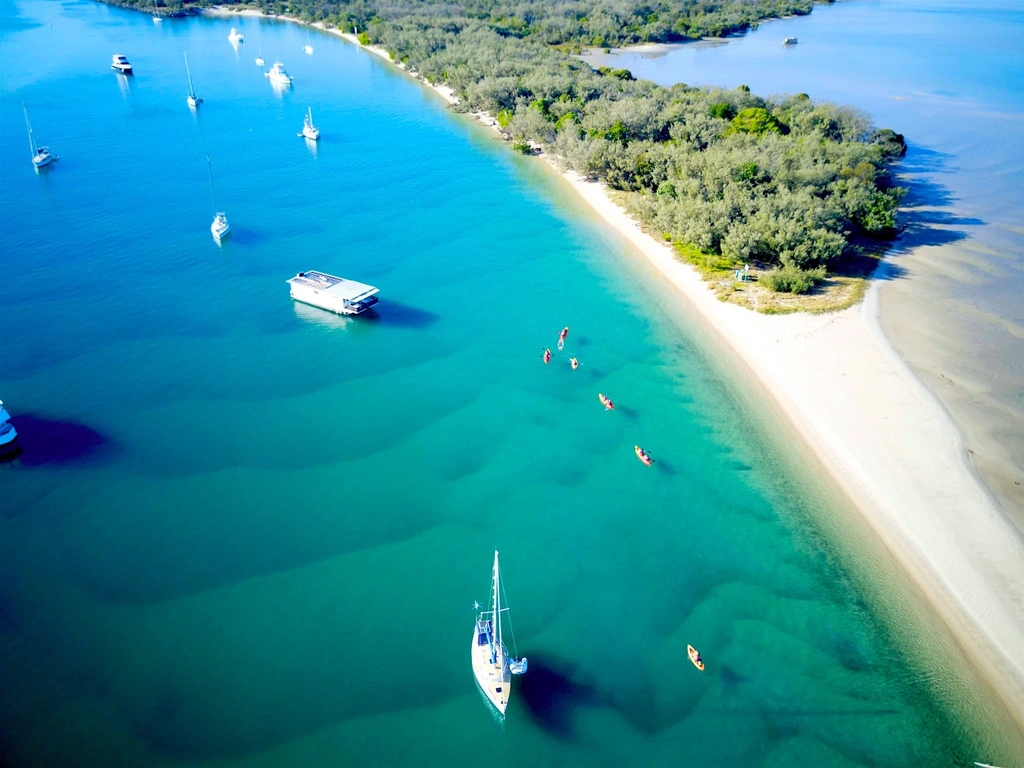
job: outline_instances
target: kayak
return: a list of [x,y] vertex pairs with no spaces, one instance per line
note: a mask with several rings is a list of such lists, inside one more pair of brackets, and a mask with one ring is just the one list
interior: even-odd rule
[[569,332],[569,328],[568,327],[564,327],[560,333],[559,338],[563,342],[567,336]]
[[701,671],[704,671],[705,667],[704,663],[700,657],[699,652],[692,646],[688,644],[687,649],[689,658],[696,668]]
[[599,393],[599,401],[604,405],[607,410],[614,410],[614,405],[610,399],[605,396],[601,393]]
[[577,358],[571,358],[570,360],[570,364],[573,370],[577,370],[579,366],[579,362]]
[[653,461],[639,445],[635,445],[634,448],[636,454],[639,460],[647,466],[651,466],[653,463]]
[[551,354],[550,349],[545,349],[543,356],[543,361],[545,364],[549,363],[551,358]]
[[564,338],[559,338],[557,345],[558,350],[561,351],[564,349]]

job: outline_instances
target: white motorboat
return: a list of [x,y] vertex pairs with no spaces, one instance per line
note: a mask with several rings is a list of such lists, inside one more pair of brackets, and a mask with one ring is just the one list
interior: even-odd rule
[[187,104],[191,107],[196,107],[203,100],[197,96],[194,90],[186,53],[184,54],[189,89],[187,97]]
[[161,23],[162,21],[162,17],[158,16],[153,16],[152,19],[154,23]]
[[18,434],[13,424],[10,423],[10,416],[3,404],[2,400],[0,400],[0,453],[6,453],[13,450],[17,447]]
[[112,58],[111,68],[120,73],[125,75],[132,74],[133,70],[132,66],[124,55],[120,54],[114,54]]
[[228,36],[229,41],[234,45],[236,45],[244,41],[244,36],[242,33],[238,32],[236,28],[232,27]]
[[[511,675],[527,672],[527,658],[510,658],[503,640],[502,613],[509,609],[501,607],[501,591],[498,552],[495,551],[492,575],[492,592],[490,602],[491,610],[478,612],[475,625],[471,649],[472,664],[475,680],[487,701],[503,719],[511,691]],[[478,602],[474,607],[480,607]]]
[[795,45],[798,43],[798,39],[795,37],[786,37],[784,40],[784,45],[788,46],[789,45]]
[[285,70],[280,61],[275,62],[270,71],[265,73],[265,75],[272,83],[276,83],[280,85],[289,85],[292,83],[292,79]]
[[212,164],[209,156],[207,155],[208,166],[211,186],[211,193],[215,216],[210,228],[215,241],[220,245],[222,240],[230,234],[230,227],[226,215],[223,211],[217,211],[217,205],[216,194],[212,169]]
[[23,108],[25,115],[26,124],[30,145],[32,162],[35,169],[45,167],[58,158],[52,155],[48,147],[38,145],[35,140],[34,133],[28,118],[27,109],[23,103]]
[[320,130],[313,124],[310,107],[304,119],[303,129],[299,135],[313,141],[317,141],[320,136]]

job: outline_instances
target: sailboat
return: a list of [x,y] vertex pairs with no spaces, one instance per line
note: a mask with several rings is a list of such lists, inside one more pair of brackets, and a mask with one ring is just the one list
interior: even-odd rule
[[[221,211],[217,211],[211,226],[211,232],[215,241],[220,245],[223,238],[227,237],[230,233],[230,227],[225,213]],[[209,171],[211,186],[213,205],[215,212],[217,208],[216,199],[216,195],[212,171],[212,165],[208,154],[206,157]]]
[[23,104],[28,135],[32,157],[32,162],[35,169],[45,167],[58,158],[52,155],[48,147],[37,145],[34,137],[34,133],[28,118],[27,109]]
[[[500,716],[504,717],[511,690],[511,674],[524,674],[527,669],[527,658],[510,658],[503,640],[502,613],[509,609],[501,607],[501,594],[498,550],[495,550],[492,577],[491,610],[481,611],[477,614],[471,649],[473,672],[478,685],[488,703],[495,708]],[[479,602],[474,607],[479,609]]]
[[195,107],[203,100],[195,94],[187,58],[187,52],[184,55],[189,87],[189,91],[187,97],[187,102],[190,107]]
[[307,43],[303,49],[306,54],[313,54],[313,48],[311,44],[311,40],[309,31],[307,29]]
[[310,107],[304,119],[304,123],[302,131],[299,135],[313,141],[317,141],[320,136],[320,130],[313,124]]
[[265,61],[262,56],[261,47],[258,47],[258,55],[255,59],[255,64],[260,67],[262,67],[265,65]]

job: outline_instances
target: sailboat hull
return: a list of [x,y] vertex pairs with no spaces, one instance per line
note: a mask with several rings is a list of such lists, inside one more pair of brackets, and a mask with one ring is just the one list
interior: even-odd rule
[[492,644],[488,620],[481,619],[474,630],[471,650],[473,671],[477,684],[487,701],[500,715],[504,717],[511,691],[511,675],[509,670],[507,652],[503,645],[496,647]]

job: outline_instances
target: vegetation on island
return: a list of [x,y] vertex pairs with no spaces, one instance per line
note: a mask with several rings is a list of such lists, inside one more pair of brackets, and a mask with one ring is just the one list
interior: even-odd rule
[[[894,236],[903,189],[894,185],[889,166],[907,151],[903,136],[888,129],[876,130],[866,115],[852,108],[814,102],[805,94],[763,98],[742,85],[730,90],[679,85],[664,87],[634,78],[628,70],[603,67],[596,70],[568,52],[586,46],[668,41],[741,31],[768,17],[810,12],[813,0],[667,0],[644,3],[628,0],[294,0],[288,3],[259,0],[257,7],[358,30],[360,42],[381,47],[430,82],[450,86],[458,100],[455,110],[491,114],[515,148],[528,153],[540,145],[564,166],[620,192],[616,197],[651,231],[671,241],[681,255],[719,283],[722,297],[735,300],[750,287],[735,270],[751,264],[760,285],[774,292],[804,294],[824,281],[840,286],[842,273],[867,274],[878,243]],[[845,291],[846,305],[859,298],[857,289]],[[784,303],[758,307],[785,311]]]

